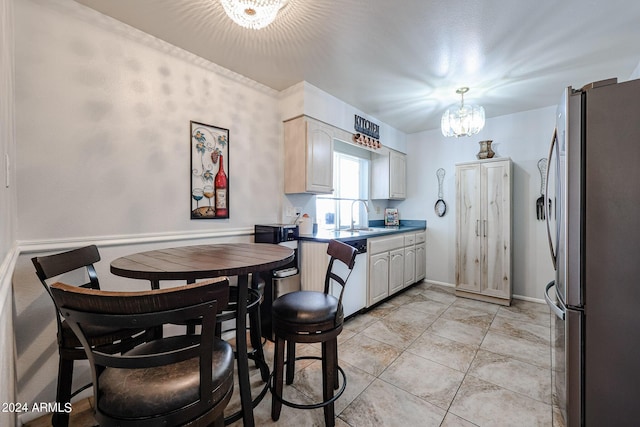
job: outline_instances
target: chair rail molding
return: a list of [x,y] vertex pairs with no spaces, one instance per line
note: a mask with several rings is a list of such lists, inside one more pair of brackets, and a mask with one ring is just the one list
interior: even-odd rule
[[156,243],[180,241],[212,239],[253,235],[254,231],[253,227],[245,227],[231,229],[199,231],[189,231],[158,233],[99,236],[93,236],[61,239],[39,240],[21,240],[16,243],[20,254],[72,249],[81,246],[88,244],[94,244],[101,247],[124,246],[134,244]]
[[[2,327],[0,334],[0,348],[4,349],[0,353],[0,384],[6,384],[5,387],[0,388],[0,402],[16,402],[16,397],[17,393],[16,386],[15,355],[13,325],[12,276],[19,254],[19,249],[15,243],[0,264],[0,324]],[[0,425],[15,425],[15,414],[7,413],[0,413]]]

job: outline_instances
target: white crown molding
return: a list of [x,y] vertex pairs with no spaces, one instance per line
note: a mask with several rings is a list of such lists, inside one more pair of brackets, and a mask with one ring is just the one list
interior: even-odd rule
[[91,25],[127,38],[135,42],[182,60],[215,73],[232,81],[240,83],[250,88],[271,96],[278,97],[278,91],[249,78],[221,66],[183,49],[133,27],[72,0],[46,0],[47,6],[57,10],[68,16],[76,16]]
[[291,94],[302,93],[304,92],[304,88],[308,83],[305,81],[301,81],[289,87],[282,90],[282,91],[278,92],[278,97],[281,99],[291,95]]

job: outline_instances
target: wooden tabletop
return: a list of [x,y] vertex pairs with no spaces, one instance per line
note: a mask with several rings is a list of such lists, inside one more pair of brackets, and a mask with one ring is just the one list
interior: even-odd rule
[[136,253],[115,259],[111,264],[111,272],[116,275],[135,279],[158,280],[192,280],[224,276],[234,276],[245,275],[255,272],[271,270],[289,263],[294,257],[294,250],[280,245],[264,243],[227,243],[223,244],[183,246]]

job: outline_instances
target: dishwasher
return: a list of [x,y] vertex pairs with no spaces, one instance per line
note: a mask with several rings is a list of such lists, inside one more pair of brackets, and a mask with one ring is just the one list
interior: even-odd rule
[[[357,240],[343,242],[357,249],[354,267],[347,282],[342,301],[345,318],[356,314],[366,306],[367,298],[367,273],[368,269],[367,242],[366,238]],[[332,284],[331,294],[338,298],[340,294],[341,287],[336,284]],[[346,266],[340,262],[336,262],[333,268],[347,270]]]

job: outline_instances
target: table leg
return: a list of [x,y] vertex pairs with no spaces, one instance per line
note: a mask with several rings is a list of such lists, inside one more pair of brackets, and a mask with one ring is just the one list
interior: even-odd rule
[[239,387],[244,426],[253,427],[255,423],[254,421],[249,373],[247,347],[246,330],[247,301],[248,295],[248,274],[238,276],[238,297],[236,327],[236,344]]
[[[161,326],[154,328],[151,336],[153,340],[158,340],[163,338],[163,328],[164,327]],[[152,279],[151,281],[150,279],[150,286],[152,290],[156,290],[160,288],[160,281],[156,279]]]
[[[195,324],[188,324],[186,328],[187,328],[187,334],[192,335],[196,334],[195,333],[195,328],[196,330]],[[196,283],[195,279],[189,279],[191,280],[187,280],[187,285]]]

